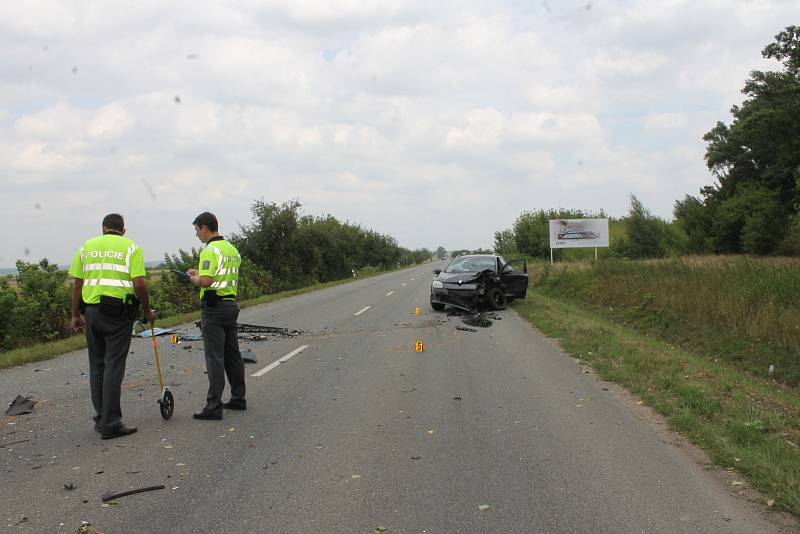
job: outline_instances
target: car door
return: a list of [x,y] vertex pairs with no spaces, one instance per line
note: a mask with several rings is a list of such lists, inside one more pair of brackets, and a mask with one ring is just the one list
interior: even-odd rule
[[529,279],[527,269],[527,262],[523,259],[513,260],[502,266],[501,275],[502,283],[507,293],[512,295],[516,298],[525,298],[527,291]]

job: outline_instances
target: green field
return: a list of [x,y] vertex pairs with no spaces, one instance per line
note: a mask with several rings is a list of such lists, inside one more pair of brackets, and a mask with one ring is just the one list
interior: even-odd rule
[[800,337],[797,333],[800,319],[800,260],[732,257],[706,257],[676,260],[540,265],[531,268],[532,286],[527,299],[515,303],[515,308],[545,334],[559,339],[564,350],[594,366],[601,377],[622,384],[667,418],[671,426],[707,451],[711,459],[723,468],[738,471],[778,507],[800,516]]

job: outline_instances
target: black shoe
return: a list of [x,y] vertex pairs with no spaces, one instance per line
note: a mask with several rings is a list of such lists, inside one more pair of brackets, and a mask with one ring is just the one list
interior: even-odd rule
[[222,413],[218,413],[210,412],[204,410],[200,410],[202,411],[192,414],[194,419],[205,420],[222,420]]
[[243,411],[247,409],[246,404],[246,399],[240,399],[238,400],[232,400],[228,402],[223,404],[223,408],[225,409]]
[[121,437],[133,434],[137,432],[137,427],[127,427],[121,424],[117,429],[109,433],[103,432],[101,434],[101,439],[105,440],[110,439]]

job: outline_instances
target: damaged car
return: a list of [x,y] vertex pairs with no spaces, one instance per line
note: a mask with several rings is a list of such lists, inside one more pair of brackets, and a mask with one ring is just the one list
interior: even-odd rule
[[451,261],[443,270],[437,269],[433,271],[435,276],[431,285],[430,304],[435,311],[443,311],[447,305],[467,311],[473,312],[484,306],[494,309],[500,309],[515,298],[524,298],[527,292],[528,284],[527,262],[523,259],[506,262],[504,258],[495,254],[460,255]]

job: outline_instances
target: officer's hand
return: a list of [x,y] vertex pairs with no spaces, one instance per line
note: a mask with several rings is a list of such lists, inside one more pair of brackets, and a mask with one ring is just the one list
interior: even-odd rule
[[155,318],[155,314],[153,310],[145,310],[144,312],[145,322],[148,323],[153,323]]
[[73,317],[72,320],[72,326],[75,332],[78,332],[84,329],[85,325],[85,321],[82,315],[78,315],[77,317]]
[[196,269],[192,268],[191,268],[186,271],[186,272],[190,277],[198,274],[198,272]]

